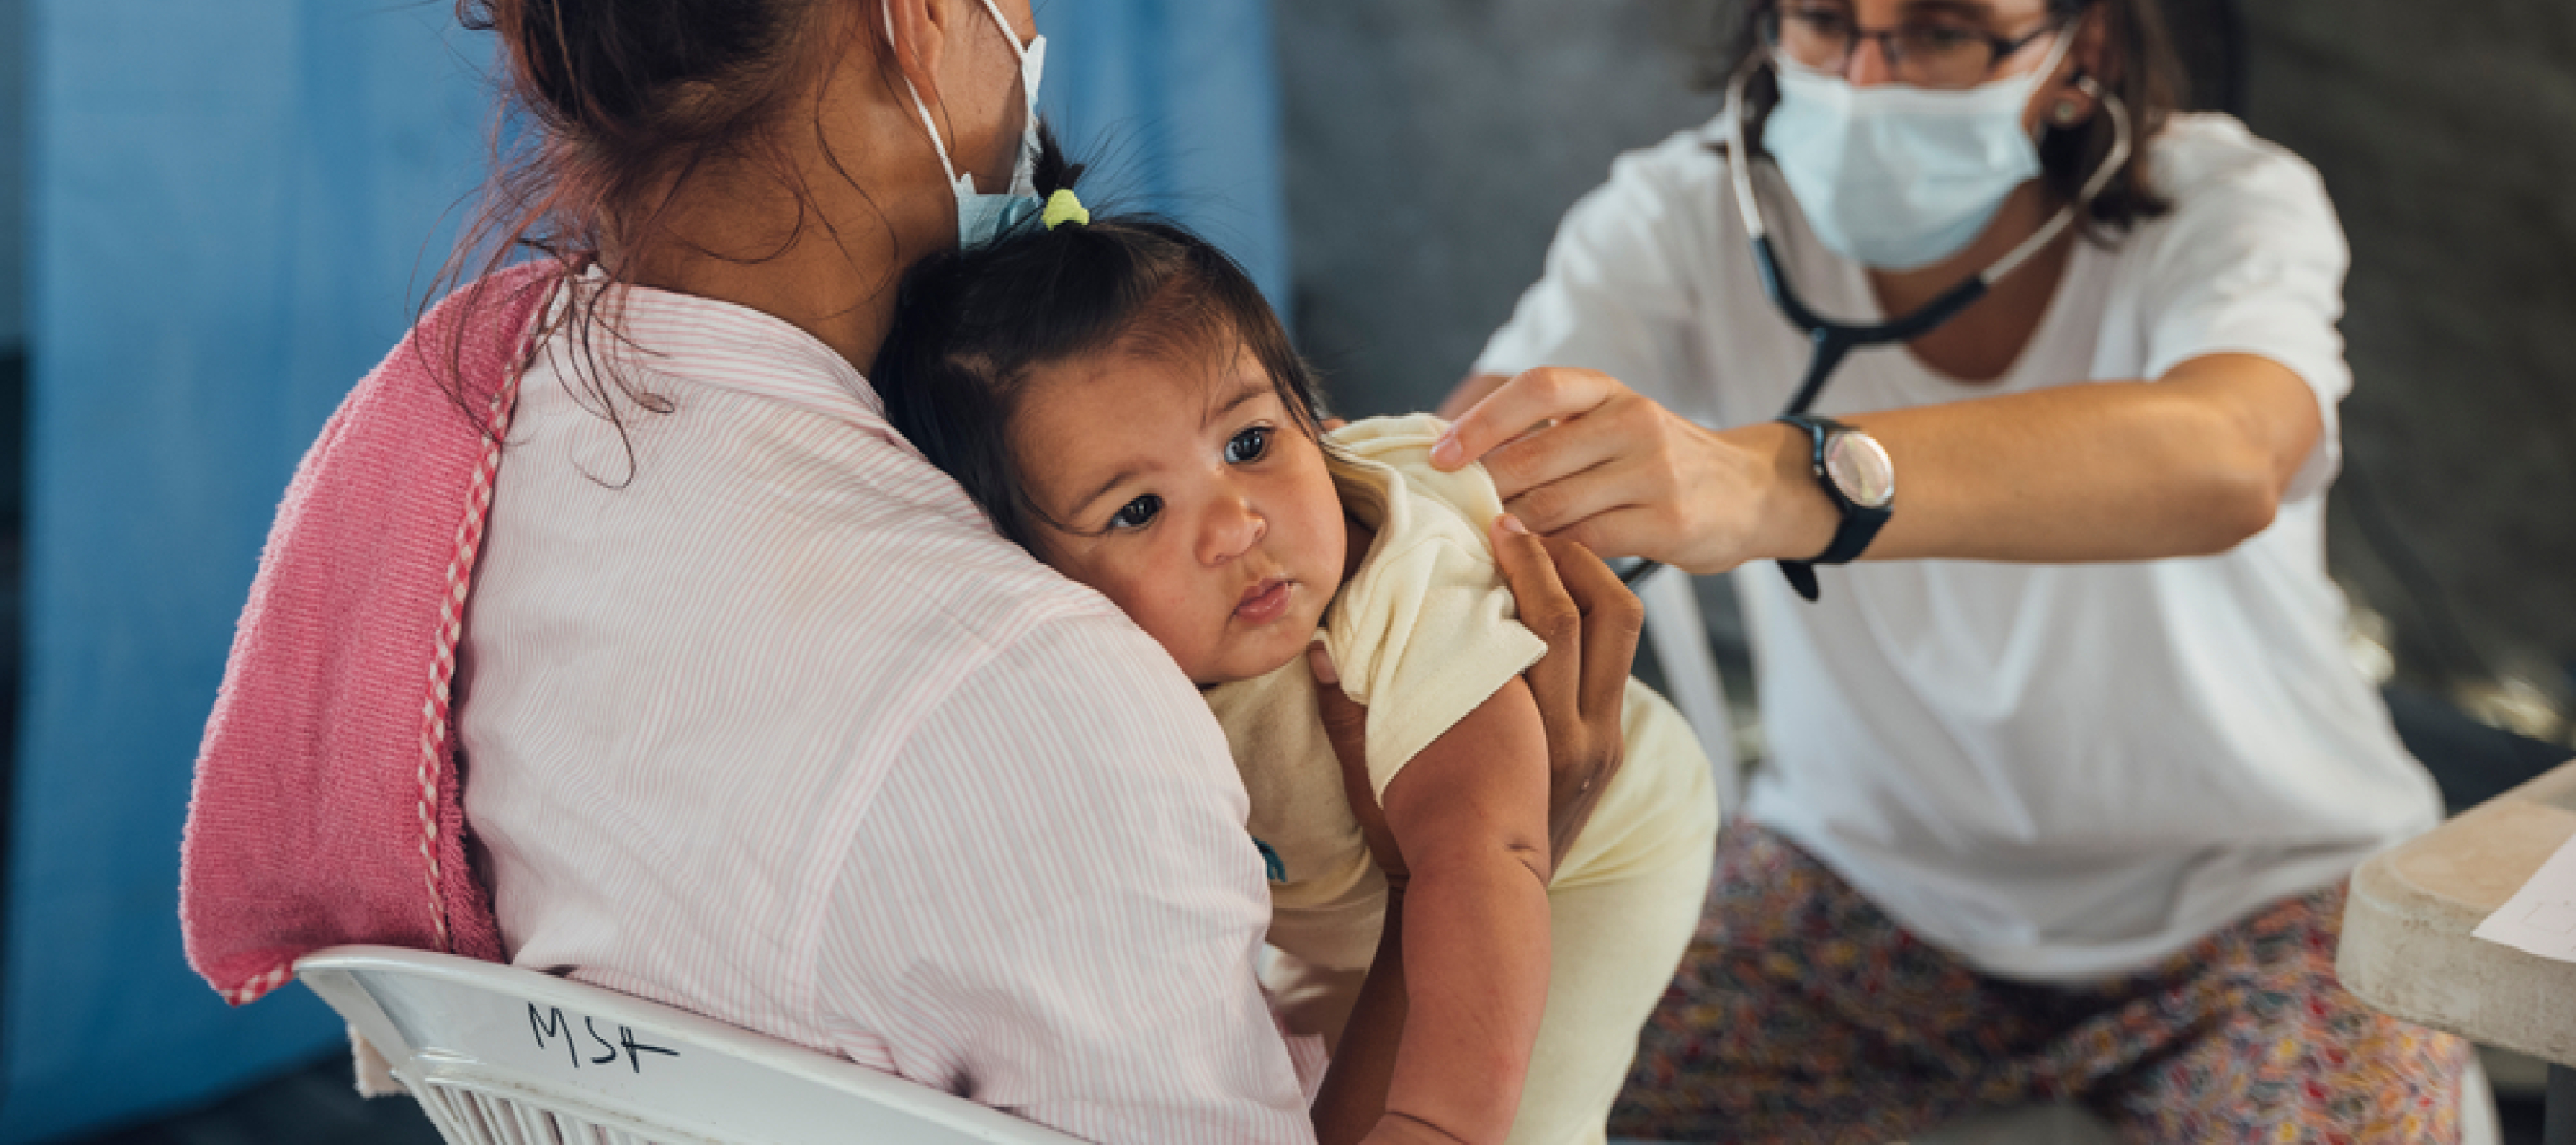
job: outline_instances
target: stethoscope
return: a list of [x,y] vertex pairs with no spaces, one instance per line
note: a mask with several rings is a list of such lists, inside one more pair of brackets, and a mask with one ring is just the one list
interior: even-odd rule
[[[2088,207],[2125,163],[2130,153],[2130,123],[2121,101],[2086,76],[2075,79],[2079,89],[2096,98],[2115,125],[2113,144],[2073,202],[2066,204],[2037,231],[1993,263],[1906,315],[1865,325],[1821,316],[1804,303],[1780,264],[1753,185],[1747,138],[1748,119],[1743,92],[1746,75],[1741,71],[1728,85],[1725,113],[1728,162],[1733,190],[1763,290],[1783,316],[1806,335],[1811,347],[1809,363],[1797,390],[1781,412],[1782,417],[1806,414],[1846,356],[1853,350],[1903,343],[1925,336],[1982,298],[1992,285],[2027,262],[2067,230],[2081,211]],[[1648,559],[1620,573],[1622,581],[1632,585],[1664,566]]]

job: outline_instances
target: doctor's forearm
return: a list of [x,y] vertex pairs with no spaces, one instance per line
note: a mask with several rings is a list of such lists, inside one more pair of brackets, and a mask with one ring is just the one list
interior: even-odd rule
[[[2012,395],[1857,415],[1846,420],[1870,432],[1888,449],[1898,475],[1895,511],[1864,559],[1945,558],[2056,562],[2147,559],[2213,553],[2230,548],[2270,524],[2281,497],[2322,430],[2313,395],[2295,375],[2264,360],[2226,356],[2190,362],[2159,381],[2078,384]],[[1833,515],[1811,478],[1781,492],[1785,512],[1820,538],[1829,538]],[[1806,443],[1802,434],[1790,446],[1803,470]]]
[[[2264,528],[2323,429],[2316,395],[2299,376],[2267,358],[2220,353],[2184,362],[2153,382],[2092,382],[1839,417],[1879,439],[1894,462],[1893,514],[1860,559],[1949,558],[2041,562],[2151,559],[2223,551]],[[1753,560],[1812,557],[1827,551],[1840,518],[1811,470],[1812,439],[1802,430],[1767,421],[1716,431],[1691,422],[1595,370],[1544,366],[1515,376],[1474,403],[1430,454],[1443,469],[1482,460],[1512,512],[1535,530],[1577,541],[1608,556],[1643,555],[1701,573],[1724,571]]]

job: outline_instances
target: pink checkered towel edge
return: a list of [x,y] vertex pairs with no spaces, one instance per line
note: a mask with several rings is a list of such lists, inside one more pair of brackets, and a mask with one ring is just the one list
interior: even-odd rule
[[[387,944],[499,961],[504,955],[488,892],[468,862],[458,755],[448,720],[455,651],[501,444],[538,311],[563,272],[551,262],[514,266],[451,293],[343,401],[297,469],[267,540],[197,762],[181,860],[180,914],[188,961],[232,1005],[246,1004],[285,983],[300,955],[341,943]],[[452,365],[467,403],[488,413],[488,433],[440,383]]]

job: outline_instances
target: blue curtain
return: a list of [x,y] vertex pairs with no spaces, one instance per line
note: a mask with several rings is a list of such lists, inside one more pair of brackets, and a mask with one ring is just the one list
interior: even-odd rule
[[1267,0],[1037,0],[1037,21],[1050,42],[1040,103],[1074,158],[1096,163],[1083,185],[1087,202],[1114,208],[1123,205],[1167,213],[1222,246],[1245,265],[1275,307],[1289,318],[1289,259],[1281,159],[1279,98]]
[[[25,644],[0,1009],[0,1142],[33,1141],[200,1100],[329,1049],[337,1022],[300,988],[232,1012],[184,966],[175,919],[176,853],[192,760],[266,527],[290,472],[333,405],[409,324],[483,169],[488,42],[454,28],[448,0],[32,0],[25,49],[32,73],[30,144],[22,166],[29,186],[31,380]],[[1041,8],[1051,42],[1046,101],[1062,123],[1127,148],[1110,167],[1141,201],[1176,212],[1235,249],[1277,299],[1287,281],[1266,0],[1080,0]]]
[[481,46],[451,29],[444,5],[331,1],[209,4],[168,0],[38,0],[30,9],[30,386],[25,660],[10,864],[0,1137],[33,1140],[139,1109],[196,1099],[321,1049],[337,1026],[303,991],[232,1013],[183,965],[175,919],[175,858],[192,760],[266,526],[290,471],[331,407],[401,332],[444,247],[440,221],[479,180],[485,112],[472,72]]

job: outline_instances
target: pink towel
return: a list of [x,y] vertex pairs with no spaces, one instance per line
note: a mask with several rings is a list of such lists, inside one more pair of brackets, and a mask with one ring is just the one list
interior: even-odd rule
[[[180,912],[189,962],[234,1006],[250,1002],[290,979],[296,957],[337,943],[382,943],[499,961],[504,956],[488,893],[468,863],[457,748],[449,726],[449,697],[461,620],[520,369],[527,358],[534,316],[561,274],[552,264],[528,264],[503,271],[445,298],[339,406],[288,487],[251,590],[199,756],[182,855]],[[453,363],[470,405],[490,411],[491,433],[480,430],[440,383]]]

